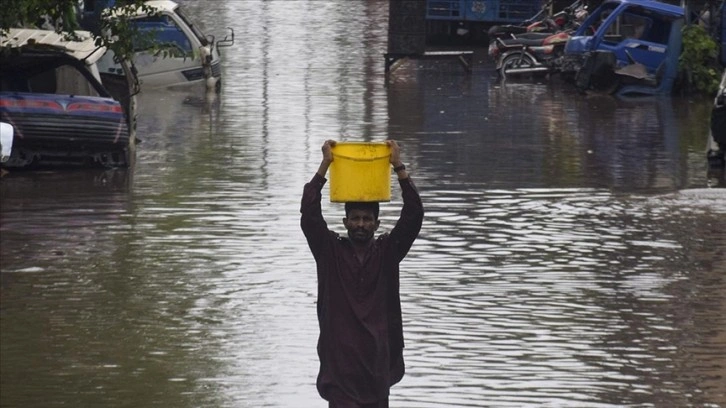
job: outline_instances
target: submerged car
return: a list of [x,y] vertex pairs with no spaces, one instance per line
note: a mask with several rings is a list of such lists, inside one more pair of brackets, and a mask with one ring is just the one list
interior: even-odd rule
[[678,59],[681,53],[682,41],[681,30],[685,22],[685,12],[683,8],[673,5],[650,0],[605,0],[583,23],[567,42],[563,66],[563,72],[572,74],[579,89],[588,89],[621,95],[654,94],[666,94],[671,92],[677,75]]
[[9,168],[72,166],[97,166],[116,167],[129,165],[130,146],[134,139],[134,104],[129,85],[117,81],[113,84],[116,100],[102,82],[95,62],[105,53],[105,47],[97,47],[90,32],[77,31],[75,41],[53,31],[34,29],[11,29],[0,37],[0,121],[10,124],[14,130],[12,150],[7,160],[0,165]]
[[[151,0],[143,4],[156,12],[151,15],[141,8],[131,12],[130,24],[141,33],[146,33],[152,37],[151,45],[166,47],[167,53],[139,45],[133,60],[142,89],[165,88],[201,84],[210,90],[219,90],[221,86],[221,57],[220,48],[231,46],[234,42],[234,31],[229,27],[231,35],[217,42],[213,36],[204,34],[199,27],[185,12],[179,4],[168,0]],[[98,63],[100,71],[107,74],[123,74],[111,51],[109,51]],[[96,0],[95,8],[110,7],[115,4],[115,0]],[[127,11],[116,10],[116,14],[123,12],[125,16],[130,17]],[[113,12],[110,18],[115,18]]]

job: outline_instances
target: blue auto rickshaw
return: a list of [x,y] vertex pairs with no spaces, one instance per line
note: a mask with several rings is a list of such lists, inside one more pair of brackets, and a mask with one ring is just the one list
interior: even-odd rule
[[573,78],[578,88],[585,90],[592,90],[620,95],[639,95],[667,94],[671,92],[677,75],[678,61],[682,46],[681,30],[685,23],[685,11],[681,7],[649,0],[605,0],[585,21],[569,40],[566,46],[563,68],[566,77]]

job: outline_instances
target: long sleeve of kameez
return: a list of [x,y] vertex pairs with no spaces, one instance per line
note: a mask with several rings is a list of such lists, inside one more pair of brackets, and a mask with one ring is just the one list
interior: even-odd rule
[[420,196],[411,178],[398,179],[402,191],[403,205],[399,219],[390,234],[390,237],[395,248],[399,262],[403,259],[409,250],[420,231],[423,222],[424,210]]
[[323,245],[325,245],[326,237],[329,233],[327,224],[323,218],[321,204],[322,189],[327,180],[323,177],[316,173],[313,177],[304,187],[301,205],[301,227],[313,255],[317,259],[319,258]]

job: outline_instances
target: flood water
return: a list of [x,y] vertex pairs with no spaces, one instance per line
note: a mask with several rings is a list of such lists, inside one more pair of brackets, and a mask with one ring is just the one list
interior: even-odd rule
[[[323,140],[377,141],[390,137],[401,141],[403,158],[420,190],[427,211],[421,234],[403,263],[401,288],[408,374],[391,392],[391,407],[726,407],[726,189],[706,172],[705,149],[710,101],[682,97],[628,100],[581,95],[559,82],[498,83],[493,65],[480,50],[471,76],[451,61],[405,62],[385,83],[382,53],[387,49],[387,1],[231,1],[183,2],[208,31],[221,36],[228,25],[237,33],[234,48],[224,50],[223,91],[216,99],[191,91],[155,91],[142,94],[137,162],[132,169],[13,173],[0,179],[0,375],[0,407],[326,407],[315,390],[317,325],[315,264],[298,225],[301,189],[318,168]],[[391,229],[402,204],[394,182],[392,202],[382,205],[382,229]],[[342,206],[323,200],[323,209],[331,227],[342,232]]]

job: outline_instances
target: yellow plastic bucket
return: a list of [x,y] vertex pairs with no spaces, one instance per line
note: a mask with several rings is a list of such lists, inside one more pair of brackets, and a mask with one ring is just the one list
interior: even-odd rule
[[332,148],[333,160],[330,167],[330,202],[377,202],[390,201],[391,197],[390,148],[386,143],[338,142]]

